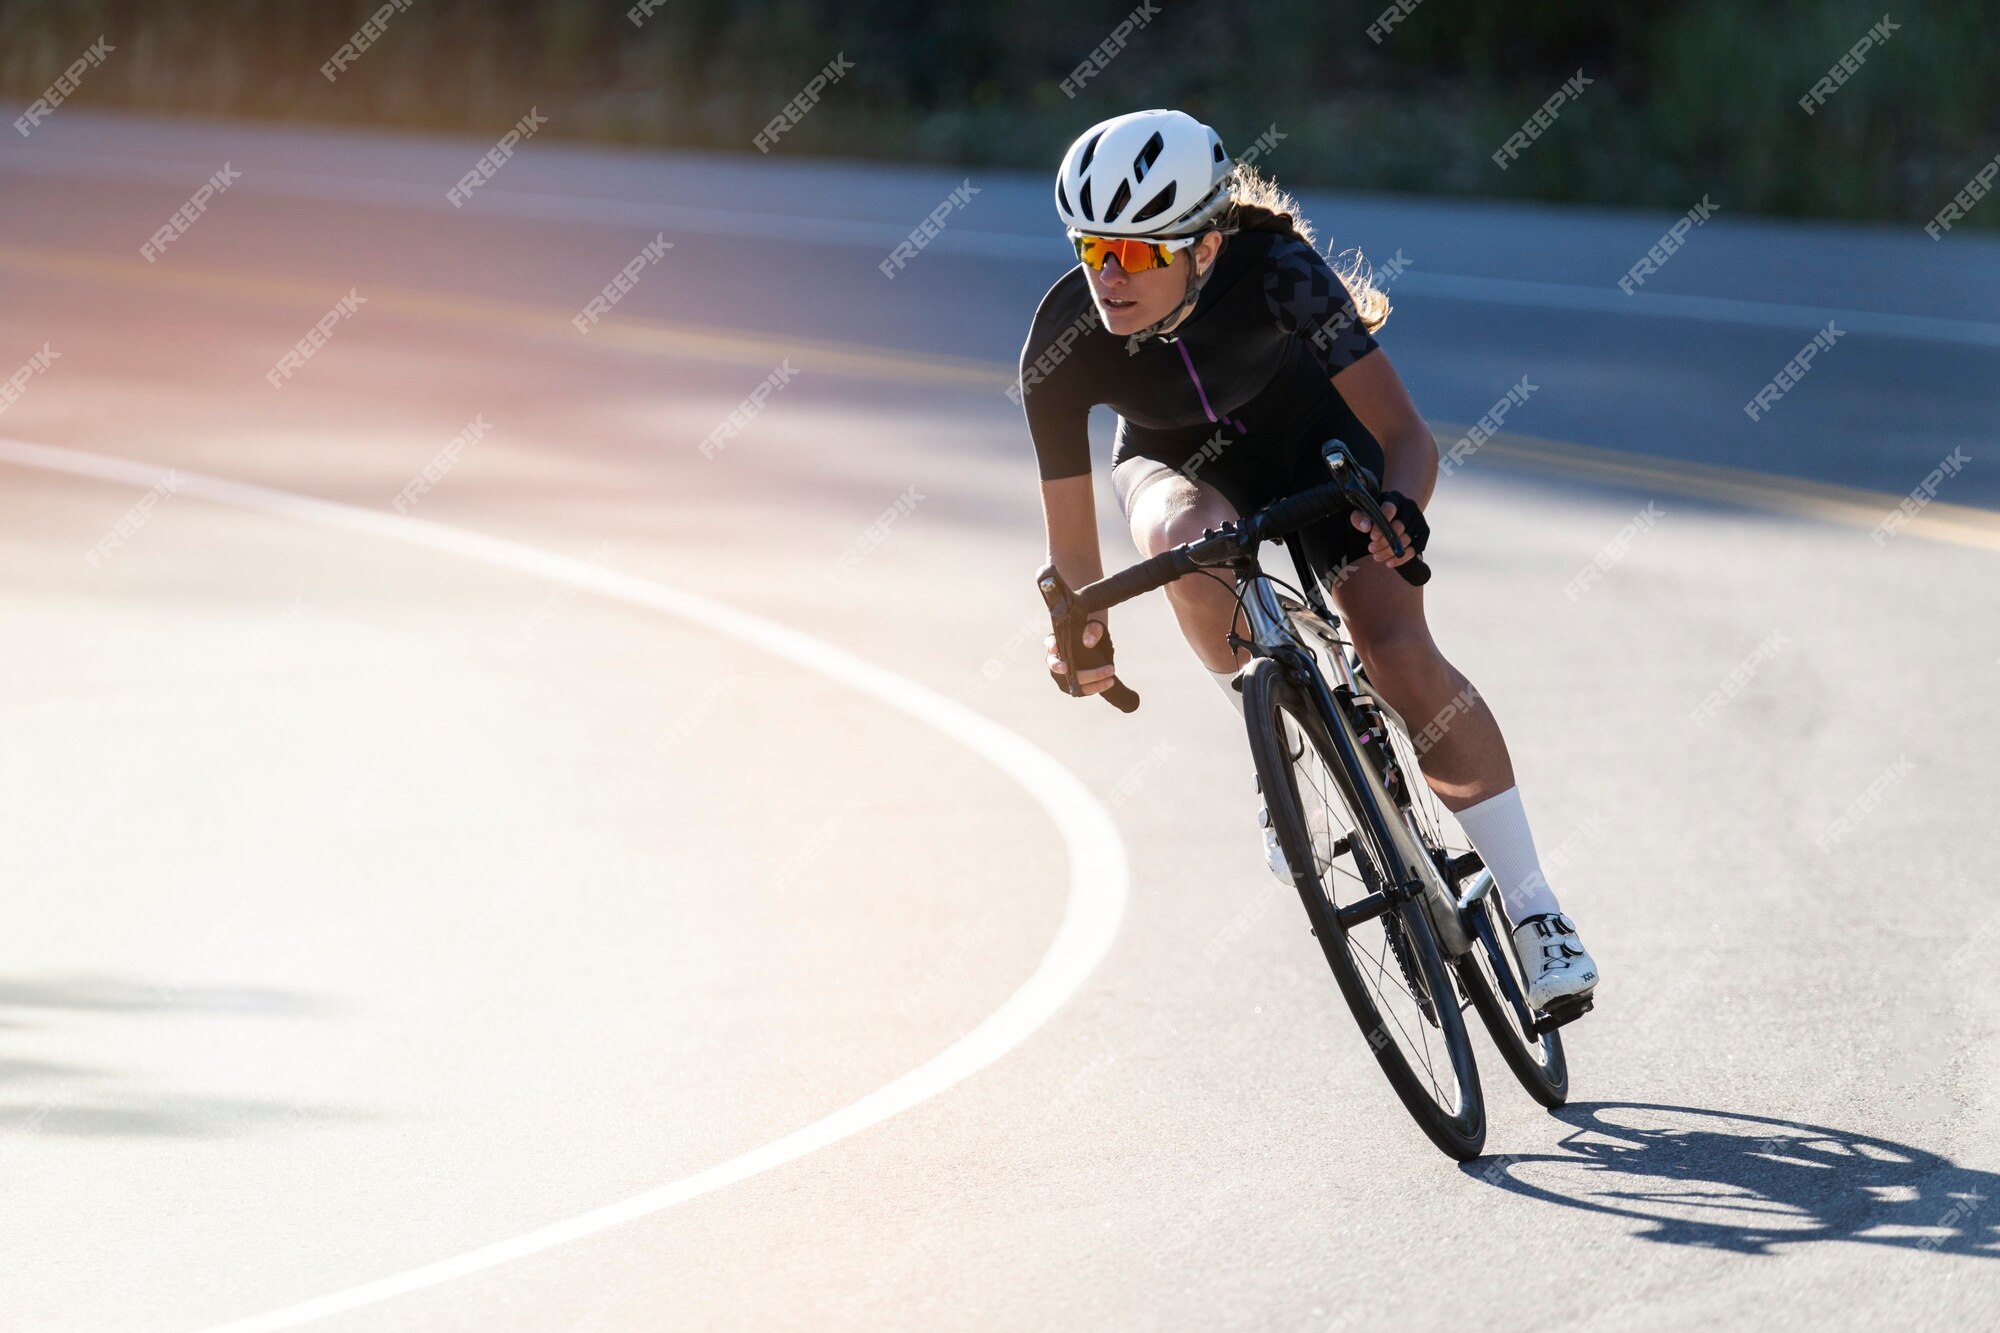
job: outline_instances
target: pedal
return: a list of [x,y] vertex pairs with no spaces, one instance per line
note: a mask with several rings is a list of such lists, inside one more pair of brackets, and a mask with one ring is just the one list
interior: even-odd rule
[[1537,1036],[1543,1035],[1575,1021],[1591,1011],[1594,1006],[1594,994],[1587,994],[1582,997],[1552,1001],[1544,1012],[1544,1016],[1534,1021],[1533,1030]]

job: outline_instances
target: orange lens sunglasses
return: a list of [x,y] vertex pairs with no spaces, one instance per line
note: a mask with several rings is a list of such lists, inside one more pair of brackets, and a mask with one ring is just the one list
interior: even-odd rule
[[1107,259],[1116,257],[1124,273],[1136,273],[1171,264],[1173,253],[1193,244],[1197,238],[1192,237],[1155,241],[1133,238],[1114,238],[1071,232],[1071,238],[1080,261],[1093,270],[1101,271]]

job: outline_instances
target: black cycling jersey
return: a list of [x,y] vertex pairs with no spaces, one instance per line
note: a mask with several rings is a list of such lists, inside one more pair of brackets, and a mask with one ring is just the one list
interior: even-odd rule
[[1346,440],[1363,463],[1381,475],[1381,451],[1328,378],[1379,346],[1360,323],[1351,294],[1321,255],[1289,231],[1247,229],[1228,236],[1191,314],[1170,334],[1136,343],[1103,329],[1081,265],[1055,282],[1037,311],[1020,363],[1023,403],[1044,481],[1089,474],[1087,418],[1092,405],[1109,404],[1119,416],[1113,465],[1132,457],[1150,457],[1216,484],[1240,510],[1289,492],[1319,444],[1332,437]]

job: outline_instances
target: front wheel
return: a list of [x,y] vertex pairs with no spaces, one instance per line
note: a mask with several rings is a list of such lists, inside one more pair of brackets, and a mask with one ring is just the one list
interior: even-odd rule
[[1444,1153],[1463,1161],[1480,1155],[1485,1133],[1483,1100],[1461,1006],[1421,902],[1401,889],[1413,879],[1414,868],[1400,866],[1393,846],[1383,847],[1361,802],[1378,807],[1377,819],[1399,819],[1398,811],[1380,801],[1380,783],[1369,783],[1345,720],[1325,717],[1312,693],[1286,679],[1281,663],[1265,656],[1250,663],[1241,676],[1250,743],[1271,818],[1320,945],[1347,1004],[1395,1092],[1423,1131]]

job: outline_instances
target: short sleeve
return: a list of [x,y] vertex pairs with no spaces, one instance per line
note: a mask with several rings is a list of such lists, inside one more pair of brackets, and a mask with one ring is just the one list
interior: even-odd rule
[[1048,482],[1090,473],[1091,467],[1088,428],[1089,406],[1062,392],[1060,386],[1045,381],[1026,388],[1022,399],[1037,460],[1040,478]]
[[1293,237],[1286,237],[1274,244],[1264,278],[1264,291],[1271,314],[1285,330],[1298,336],[1324,372],[1331,377],[1380,345],[1363,326],[1349,289],[1315,248]]
[[1100,328],[1088,303],[1079,317],[1061,318],[1076,302],[1058,299],[1061,283],[1043,302],[1022,352],[1016,385],[1009,390],[1023,405],[1042,481],[1053,481],[1091,473],[1088,417],[1094,402],[1084,346],[1090,334]]

